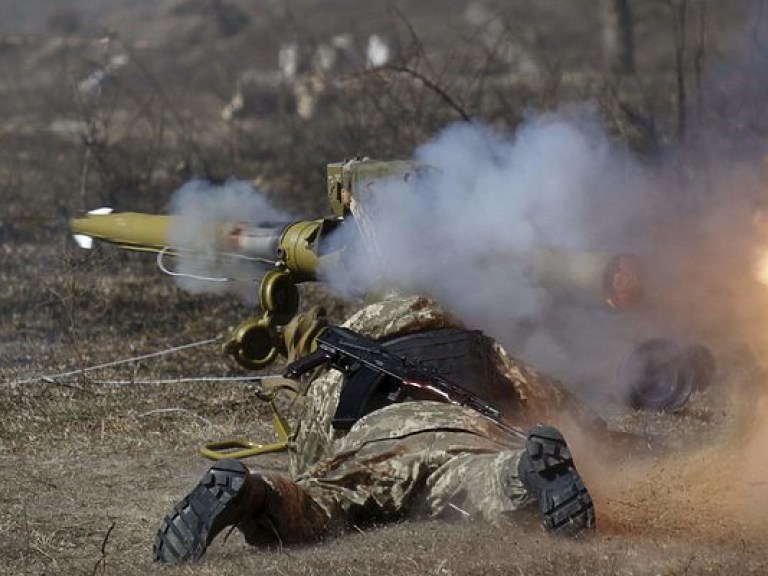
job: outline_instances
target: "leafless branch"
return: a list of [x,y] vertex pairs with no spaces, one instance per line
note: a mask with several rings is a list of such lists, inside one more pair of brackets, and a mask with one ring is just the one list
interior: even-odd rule
[[423,85],[436,94],[465,121],[471,121],[471,117],[464,109],[451,95],[440,86],[421,73],[407,66],[401,65],[388,65],[383,68],[396,72],[408,75],[420,81]]
[[678,140],[682,140],[685,135],[687,124],[687,91],[685,75],[685,68],[687,45],[687,32],[688,0],[674,0],[670,5],[673,11],[673,16],[675,27],[675,61],[676,83],[677,115],[677,128],[676,133]]
[[94,565],[93,576],[96,576],[97,573],[106,574],[107,560],[108,555],[106,549],[109,538],[117,522],[113,522],[108,528],[102,541],[101,548],[101,556]]

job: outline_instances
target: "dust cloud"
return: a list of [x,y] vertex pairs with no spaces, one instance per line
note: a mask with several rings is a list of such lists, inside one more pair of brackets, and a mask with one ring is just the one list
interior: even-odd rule
[[569,444],[573,446],[577,464],[595,502],[600,533],[676,538],[703,544],[707,542],[728,543],[741,542],[762,545],[768,525],[768,407],[763,398],[757,406],[743,411],[744,420],[722,430],[716,439],[683,448],[679,447],[650,455],[619,453],[604,443],[595,451],[595,439],[580,435],[578,430],[569,430]]
[[532,116],[510,135],[479,123],[451,125],[415,152],[414,159],[436,169],[409,181],[394,179],[378,184],[375,193],[364,199],[379,249],[376,259],[364,251],[352,264],[354,282],[372,290],[384,285],[434,296],[469,325],[480,327],[509,347],[512,352],[561,377],[567,374],[570,382],[591,380],[599,363],[604,374],[609,369],[603,360],[631,340],[626,322],[604,310],[599,279],[591,294],[577,288],[543,286],[535,271],[543,248],[561,250],[567,263],[592,254],[643,253],[648,240],[643,235],[652,216],[653,194],[646,171],[627,149],[608,139],[597,115],[583,109],[569,113]]

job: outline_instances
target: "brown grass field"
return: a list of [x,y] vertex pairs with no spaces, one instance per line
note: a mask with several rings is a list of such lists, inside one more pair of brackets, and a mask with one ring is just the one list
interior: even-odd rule
[[[469,3],[458,0],[360,5],[342,0],[249,3],[188,0],[104,2],[102,11],[90,10],[89,3],[37,1],[25,8],[0,8],[0,303],[0,574],[334,574],[508,574],[661,575],[768,574],[768,406],[760,393],[765,385],[763,368],[751,356],[728,353],[718,367],[717,383],[676,414],[634,412],[613,403],[597,408],[613,428],[649,435],[654,446],[630,455],[590,444],[575,431],[571,439],[578,464],[597,504],[597,533],[572,542],[547,536],[531,516],[500,527],[470,522],[412,521],[362,530],[312,546],[264,550],[250,549],[237,532],[217,539],[200,565],[167,568],[152,565],[151,544],[162,517],[210,464],[197,453],[204,442],[234,436],[265,440],[271,435],[269,408],[257,398],[252,383],[133,383],[194,375],[241,376],[246,373],[220,352],[222,339],[252,310],[230,296],[185,294],[155,268],[153,257],[109,248],[83,252],[69,240],[67,218],[106,203],[123,210],[165,211],[172,191],[192,176],[220,180],[234,174],[258,183],[274,204],[302,215],[326,214],[321,166],[368,149],[380,157],[404,156],[464,109],[495,124],[513,128],[525,108],[551,109],[584,97],[606,115],[611,134],[645,154],[674,139],[681,120],[675,109],[674,7],[686,2],[635,1],[638,76],[609,86],[582,64],[600,51],[583,39],[596,35],[594,18],[574,18],[573,10],[589,11],[594,3],[522,2],[503,13],[506,21],[541,34],[522,35],[529,52],[541,60],[546,79],[531,86],[516,75],[498,76],[496,54],[485,53],[485,76],[476,75],[479,45],[460,21]],[[282,37],[321,39],[338,31],[339,13],[350,21],[343,29],[366,35],[379,27],[394,30],[409,66],[435,81],[431,88],[407,78],[353,74],[337,84],[318,116],[305,122],[280,109],[227,125],[218,118],[245,66],[243,54],[253,54],[253,68],[271,66]],[[730,45],[746,18],[749,34],[761,32],[753,1],[710,7],[708,58]],[[116,54],[128,54],[129,60],[93,103],[79,91],[77,83]],[[217,343],[64,378],[50,376],[213,338]],[[329,303],[333,320],[339,320],[360,303],[341,301],[319,286],[303,288],[304,304]],[[686,75],[689,91],[696,86],[697,11],[690,6]],[[256,468],[285,471],[287,458],[281,454],[248,459]],[[107,28],[113,33],[110,43],[99,42]]]

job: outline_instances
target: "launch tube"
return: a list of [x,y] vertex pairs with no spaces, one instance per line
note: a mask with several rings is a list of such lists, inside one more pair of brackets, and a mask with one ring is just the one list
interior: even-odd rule
[[114,244],[127,249],[150,251],[166,251],[171,255],[177,255],[181,252],[198,252],[213,251],[215,255],[262,259],[269,263],[283,263],[297,281],[315,280],[320,259],[319,241],[324,230],[329,230],[338,223],[334,220],[300,220],[292,222],[260,223],[213,222],[203,229],[195,232],[194,245],[177,245],[171,242],[174,230],[187,224],[181,217],[126,212],[122,213],[92,213],[70,220],[70,227],[78,243],[85,247],[90,247],[89,241],[96,240]]
[[533,285],[540,287],[553,297],[572,304],[602,307],[619,312],[631,309],[642,301],[644,291],[643,282],[643,268],[639,258],[631,254],[576,250],[564,248],[539,246],[527,249],[493,250],[483,257],[482,264],[486,266],[523,270]]
[[282,233],[287,225],[282,223],[272,227],[267,227],[260,225],[236,224],[231,227],[221,224],[218,227],[223,235],[217,243],[220,247],[245,256],[259,258],[276,258]]

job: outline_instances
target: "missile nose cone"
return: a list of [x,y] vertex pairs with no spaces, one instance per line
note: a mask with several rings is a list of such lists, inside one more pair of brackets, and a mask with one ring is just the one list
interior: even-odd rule
[[100,208],[94,209],[87,212],[88,215],[104,215],[111,214],[114,210],[113,208],[109,207],[102,207]]
[[[158,215],[127,212],[116,213],[110,208],[105,207],[90,211],[81,217],[70,219],[70,231],[76,236],[75,240],[80,246],[87,247],[95,241],[101,241],[118,245],[130,249],[157,251],[167,246],[167,231],[171,217]],[[81,237],[88,237],[87,241]]]

